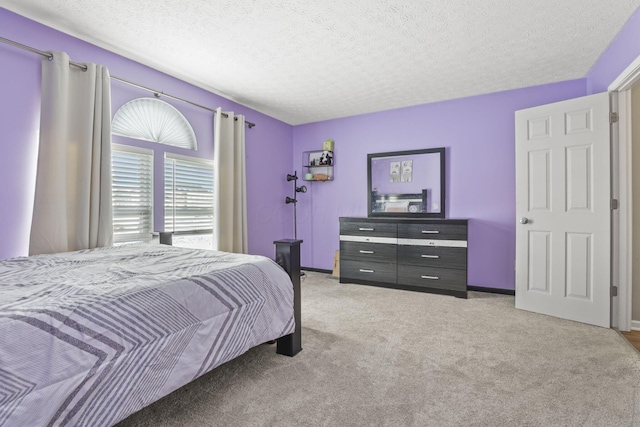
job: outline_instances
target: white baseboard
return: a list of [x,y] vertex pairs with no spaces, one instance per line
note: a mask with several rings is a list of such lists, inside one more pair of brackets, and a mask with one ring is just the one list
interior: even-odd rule
[[640,321],[636,320],[632,320],[631,323],[631,330],[633,330],[640,331]]

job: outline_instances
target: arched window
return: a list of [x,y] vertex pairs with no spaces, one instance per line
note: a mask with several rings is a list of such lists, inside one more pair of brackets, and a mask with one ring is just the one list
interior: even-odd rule
[[176,108],[164,101],[154,98],[145,97],[131,100],[120,107],[113,118],[112,127],[112,132],[117,135],[195,150],[197,150],[197,143],[194,131],[187,119]]

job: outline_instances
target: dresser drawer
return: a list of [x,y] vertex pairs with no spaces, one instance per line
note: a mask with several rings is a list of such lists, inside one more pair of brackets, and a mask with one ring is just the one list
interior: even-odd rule
[[467,240],[467,226],[463,224],[418,223],[414,224],[400,223],[398,226],[398,238],[407,239],[428,239],[451,240]]
[[397,245],[391,244],[369,243],[344,241],[340,241],[340,254],[341,260],[354,260],[375,262],[388,263],[395,263],[397,252]]
[[366,261],[345,260],[340,263],[340,281],[343,282],[347,279],[354,279],[362,281],[372,281],[379,282],[396,283],[397,270],[397,266],[395,263],[391,264],[387,263],[378,263]]
[[467,271],[463,270],[440,268],[431,268],[415,266],[398,266],[398,284],[458,291],[467,291]]
[[412,246],[398,245],[397,253],[399,265],[412,265],[428,267],[439,267],[457,269],[467,269],[467,248],[451,247]]
[[340,235],[364,236],[379,237],[386,237],[397,238],[397,224],[393,223],[388,223],[360,221],[356,222],[340,222]]

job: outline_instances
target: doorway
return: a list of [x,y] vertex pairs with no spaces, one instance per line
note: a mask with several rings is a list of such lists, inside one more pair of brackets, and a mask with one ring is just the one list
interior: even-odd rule
[[632,268],[631,315],[632,313],[631,329],[640,331],[640,172],[640,83],[636,83],[630,90],[631,100],[631,109],[630,113],[631,121],[631,142],[632,148],[631,152],[632,164],[631,182],[632,192]]
[[[632,327],[640,330],[640,55],[607,87],[610,98],[610,110],[617,118],[613,117],[610,136],[611,148],[611,232],[611,255],[610,282],[613,287],[606,298],[611,304],[609,325],[622,331],[630,331]],[[634,167],[632,153],[635,144],[638,161],[635,170],[639,171],[636,175],[637,185],[632,182]],[[633,274],[635,270],[637,289],[633,289]],[[637,266],[634,270],[634,253],[638,254]],[[637,128],[635,132],[636,142],[632,140],[634,123]],[[639,215],[634,228],[634,211]],[[639,242],[634,250],[634,241]],[[634,240],[634,229],[638,231]],[[632,324],[632,318],[638,320]],[[634,199],[637,207],[634,209]],[[532,130],[538,129],[533,125]],[[545,130],[544,125],[540,129]]]
[[611,110],[618,115],[617,125],[612,127],[612,198],[618,201],[617,209],[612,211],[612,284],[617,287],[617,292],[612,298],[612,326],[622,331],[629,331],[633,328],[640,329],[640,174],[632,171],[640,171],[640,55],[614,81],[608,88],[611,95]]

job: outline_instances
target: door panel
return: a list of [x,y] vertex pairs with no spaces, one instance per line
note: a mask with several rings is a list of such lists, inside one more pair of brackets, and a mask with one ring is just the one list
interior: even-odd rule
[[571,298],[579,298],[589,300],[592,294],[591,287],[593,283],[592,258],[592,234],[588,233],[567,233],[567,251],[566,255],[567,259],[567,290],[566,295]]
[[516,228],[516,308],[606,327],[610,325],[610,171],[609,101],[607,92],[516,112],[516,213],[518,222]]
[[550,233],[542,231],[531,231],[528,236],[529,240],[529,251],[530,255],[529,264],[529,278],[528,289],[531,291],[543,292],[548,294],[550,289],[551,267],[550,246]]
[[551,177],[550,175],[551,169],[550,165],[551,161],[550,157],[551,153],[550,150],[543,150],[539,151],[532,151],[528,153],[529,157],[529,211],[551,211],[551,190],[550,186],[551,182]]
[[582,146],[578,147],[568,147],[566,151],[567,167],[567,211],[585,210],[592,211],[591,199],[591,195],[593,180],[591,173],[591,165],[592,161],[591,157],[591,146]]

